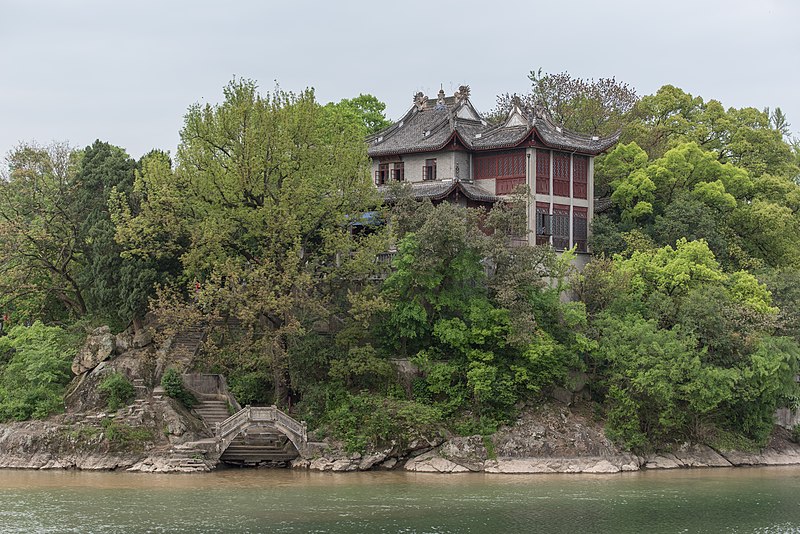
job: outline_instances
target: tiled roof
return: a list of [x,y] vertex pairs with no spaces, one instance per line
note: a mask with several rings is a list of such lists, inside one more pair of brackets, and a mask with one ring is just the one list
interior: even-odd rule
[[538,112],[532,117],[519,118],[521,122],[527,119],[527,125],[488,125],[485,121],[460,118],[457,113],[467,105],[471,111],[475,111],[468,99],[458,100],[452,97],[445,97],[441,106],[436,99],[430,99],[418,108],[416,104],[396,123],[368,138],[370,157],[417,152],[430,152],[440,150],[456,135],[468,149],[483,150],[513,147],[524,141],[531,133],[536,132],[543,143],[550,148],[596,155],[608,149],[617,142],[619,134],[604,138],[583,135],[566,130],[556,125],[542,112]]
[[[487,191],[480,186],[472,183],[453,180],[454,181],[442,182],[435,181],[427,182],[418,182],[409,184],[412,196],[418,200],[426,199],[437,200],[442,200],[449,196],[454,191],[459,190],[468,199],[480,202],[496,202],[499,197]],[[377,189],[383,194],[385,199],[389,201],[393,200],[393,194],[391,188],[385,186],[381,186]]]
[[610,197],[594,197],[594,213],[597,214],[610,210],[613,204]]

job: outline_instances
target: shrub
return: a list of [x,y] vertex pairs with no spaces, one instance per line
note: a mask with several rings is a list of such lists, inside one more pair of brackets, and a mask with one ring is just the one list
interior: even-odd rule
[[161,381],[161,385],[167,395],[175,399],[189,409],[197,403],[196,399],[185,387],[181,375],[174,369],[168,369],[163,375]]
[[63,411],[63,396],[64,388],[71,378],[70,363],[77,349],[75,340],[61,328],[46,326],[37,321],[30,327],[18,326],[11,329],[6,336],[0,338],[0,353],[8,356],[8,363],[0,366],[0,421],[40,418]]
[[104,379],[98,387],[99,391],[106,401],[107,408],[111,411],[115,411],[124,406],[129,404],[135,397],[135,391],[134,387],[121,372],[113,372]]
[[356,395],[348,394],[337,407],[327,413],[332,436],[344,441],[348,451],[353,452],[381,446],[395,440],[408,442],[420,434],[432,431],[442,422],[442,413],[437,408],[411,401],[404,401],[362,392]]

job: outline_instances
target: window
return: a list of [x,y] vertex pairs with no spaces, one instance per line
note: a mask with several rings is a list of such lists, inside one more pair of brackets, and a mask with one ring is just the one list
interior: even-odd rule
[[570,155],[567,153],[559,152],[555,152],[553,159],[553,194],[557,196],[570,197]]
[[497,154],[475,157],[473,163],[475,168],[474,173],[475,179],[496,179],[495,186],[498,195],[511,193],[518,186],[525,183],[526,179],[525,160],[525,155],[524,150],[512,153]]
[[550,152],[543,150],[536,150],[536,194],[549,194],[550,168]]
[[423,180],[436,180],[436,161],[435,157],[434,159],[426,159],[425,164],[423,168]]
[[588,209],[584,207],[573,207],[573,240],[579,252],[587,252],[587,246],[588,226],[587,222],[588,216]]
[[588,194],[588,172],[589,158],[585,156],[575,155],[573,157],[573,196],[576,198],[586,199]]
[[549,205],[545,203],[536,203],[536,245],[548,245],[552,234],[552,217],[549,212]]
[[394,164],[393,173],[393,179],[397,181],[404,181],[404,162],[399,162]]
[[564,250],[569,248],[570,234],[569,206],[561,205],[554,205],[553,210],[552,221],[553,247],[558,250]]
[[388,182],[389,176],[389,165],[385,163],[380,163],[378,169],[375,173],[375,181],[376,185],[382,185]]

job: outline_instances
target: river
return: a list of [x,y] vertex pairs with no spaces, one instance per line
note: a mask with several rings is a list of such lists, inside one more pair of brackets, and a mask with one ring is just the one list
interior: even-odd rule
[[800,532],[800,467],[746,468],[638,472],[613,475],[489,475],[479,474],[433,475],[398,472],[374,472],[342,474],[284,470],[223,470],[209,474],[177,475],[66,471],[32,471],[0,470],[0,529],[3,533],[222,532],[339,533],[510,533],[524,532],[565,533]]

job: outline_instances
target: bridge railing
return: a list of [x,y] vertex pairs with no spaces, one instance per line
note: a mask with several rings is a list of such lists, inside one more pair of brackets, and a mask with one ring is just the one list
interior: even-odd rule
[[216,430],[217,438],[225,442],[227,437],[240,431],[246,426],[252,423],[264,422],[277,423],[293,434],[304,444],[307,442],[307,427],[305,422],[299,422],[273,405],[268,407],[253,407],[247,406],[221,423],[217,423]]
[[226,438],[230,434],[238,432],[242,426],[249,423],[251,419],[250,409],[252,409],[248,406],[231,416],[222,422],[216,424],[216,434],[218,438],[222,439]]

